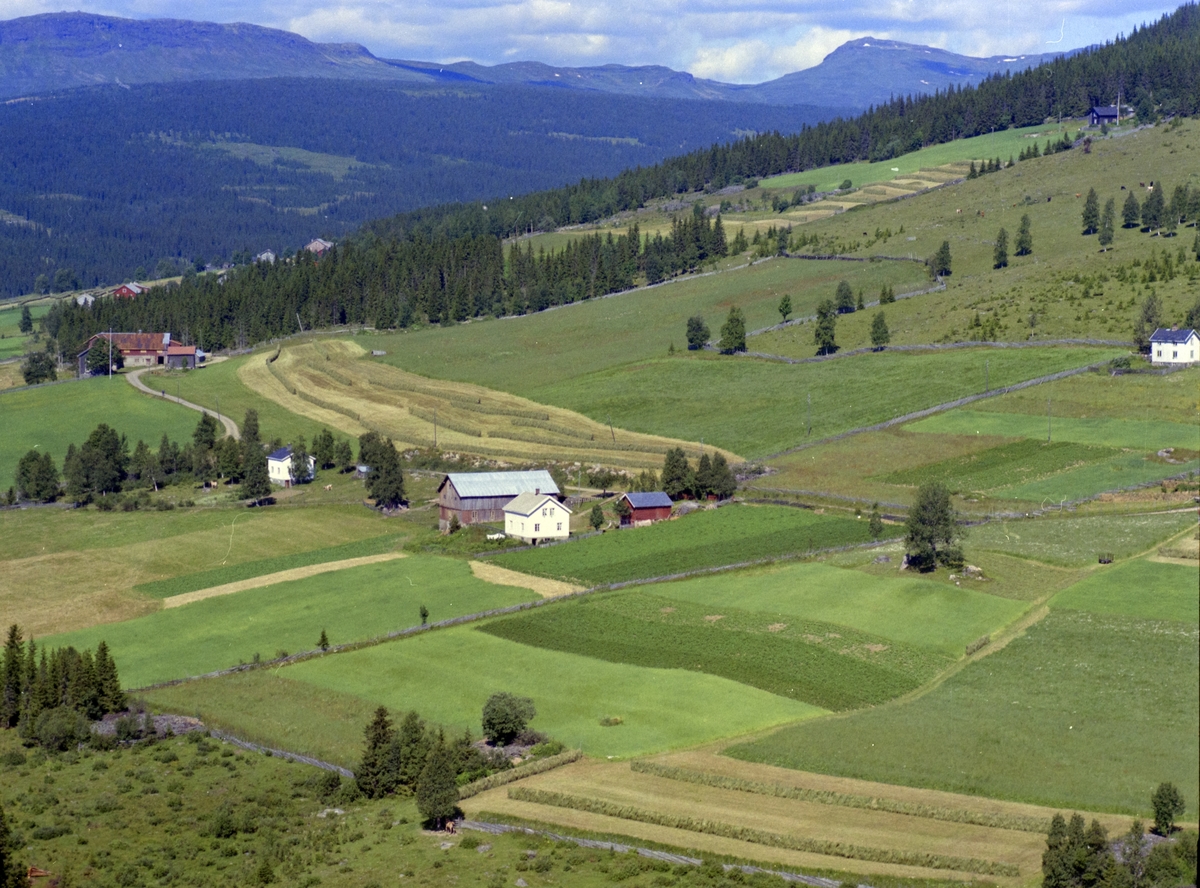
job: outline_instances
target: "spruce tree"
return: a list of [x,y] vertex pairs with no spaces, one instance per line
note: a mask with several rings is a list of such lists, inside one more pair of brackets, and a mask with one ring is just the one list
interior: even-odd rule
[[953,545],[961,535],[951,503],[949,490],[939,481],[923,483],[918,489],[915,501],[910,509],[906,524],[906,537],[905,541],[910,563],[923,572],[935,569],[938,563],[953,567],[962,555]]
[[1141,219],[1143,226],[1153,232],[1161,228],[1163,224],[1166,210],[1163,194],[1163,187],[1161,183],[1153,188],[1142,205]]
[[711,492],[715,494],[719,500],[726,500],[733,496],[737,488],[737,481],[736,477],[728,465],[726,457],[718,450],[713,454],[711,469]]
[[874,315],[872,322],[870,333],[872,344],[875,350],[882,350],[890,341],[890,332],[887,326],[884,312],[881,310]]
[[106,642],[102,639],[98,644],[95,659],[95,665],[97,689],[100,706],[104,713],[122,712],[127,708],[127,701],[126,696],[121,687],[117,667],[109,652]]
[[1021,219],[1015,243],[1016,251],[1016,255],[1023,256],[1032,254],[1033,244],[1031,229],[1031,221],[1028,214],[1024,214]]
[[1114,235],[1115,213],[1115,198],[1109,198],[1106,202],[1100,221],[1099,226],[1098,240],[1102,249],[1106,251],[1108,247],[1112,244]]
[[19,626],[15,623],[9,626],[4,650],[2,668],[0,674],[0,727],[7,728],[16,727],[20,715],[21,701],[24,684],[24,672],[22,636]]
[[398,783],[411,789],[417,782],[429,756],[431,741],[426,724],[415,711],[408,711],[397,729],[395,741],[397,752],[396,772]]
[[33,328],[33,322],[28,303],[22,305],[20,315],[18,327],[19,331],[23,334],[28,334],[32,332]]
[[435,829],[442,829],[448,820],[453,819],[457,812],[458,794],[453,756],[440,732],[416,783],[415,790],[417,809],[426,822]]
[[257,410],[249,409],[246,413],[243,425],[241,442],[242,446],[242,496],[257,503],[268,497],[271,492],[271,485],[267,463],[267,456],[261,444]]
[[835,341],[835,334],[837,318],[837,312],[833,302],[829,300],[823,300],[817,307],[817,316],[814,331],[814,341],[819,355],[826,355],[835,353],[838,347]]
[[948,276],[952,274],[952,261],[949,241],[943,241],[943,243],[933,257],[931,264],[935,275],[940,276]]
[[665,455],[660,481],[663,491],[674,500],[689,495],[694,487],[694,475],[688,463],[685,453],[680,446],[667,451]]
[[318,648],[323,651],[327,651],[330,646],[326,631],[325,629],[322,629],[317,644]]
[[398,454],[391,439],[385,439],[376,447],[372,457],[371,469],[366,482],[368,495],[373,498],[378,508],[389,509],[396,508],[404,502],[405,496],[404,480]]
[[1099,205],[1098,196],[1094,188],[1090,188],[1086,198],[1084,208],[1082,212],[1083,235],[1090,235],[1097,231],[1099,223]]
[[1000,269],[1008,266],[1008,237],[1006,229],[1002,227],[998,232],[994,248],[993,258],[994,262],[993,269]]
[[1123,206],[1123,228],[1133,228],[1138,227],[1141,216],[1141,207],[1137,198],[1134,193],[1130,191]]
[[702,453],[695,472],[696,482],[696,494],[698,498],[704,498],[711,494],[715,493],[715,489],[712,466],[712,462],[707,453]]
[[883,533],[884,527],[878,503],[873,503],[869,519],[868,529],[872,539],[876,540],[880,539]]
[[395,788],[389,781],[386,767],[388,750],[395,736],[386,706],[379,706],[372,720],[365,730],[363,758],[355,772],[355,779],[359,789],[368,799],[379,799]]
[[835,296],[836,310],[840,313],[851,313],[855,311],[855,305],[853,291],[848,281],[842,279],[837,286]]

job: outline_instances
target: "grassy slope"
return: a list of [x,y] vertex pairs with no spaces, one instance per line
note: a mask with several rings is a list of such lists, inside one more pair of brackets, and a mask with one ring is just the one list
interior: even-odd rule
[[[19,327],[21,308],[16,302],[0,307],[0,360],[22,355],[25,351],[31,337],[20,332]],[[49,312],[50,302],[40,302],[30,306],[30,313],[37,330],[37,322]]]
[[734,757],[825,773],[1054,805],[1145,814],[1153,787],[1167,779],[1179,785],[1194,818],[1196,809],[1200,687],[1196,625],[1058,610],[994,655],[972,664],[927,695],[914,701],[786,729],[759,741],[729,749]]
[[947,584],[919,580],[870,577],[856,570],[844,570],[816,562],[743,573],[690,579],[654,586],[655,595],[706,605],[718,614],[723,606],[775,615],[780,622],[796,617],[839,624],[906,643],[925,646],[958,657],[966,644],[995,631],[1016,617],[1026,607],[1022,603]]
[[838,282],[844,278],[855,288],[877,293],[882,283],[891,282],[898,292],[928,286],[923,267],[909,263],[864,263],[787,261],[771,260],[732,272],[681,279],[653,288],[631,292],[518,318],[478,321],[452,328],[427,328],[373,338],[367,347],[388,350],[384,361],[422,375],[477,383],[534,398],[545,385],[667,353],[670,344],[686,349],[685,324],[689,316],[702,315],[716,338],[732,304],[745,311],[748,331],[780,322],[777,306],[783,294],[791,295],[796,316],[813,312],[819,299],[832,298]]
[[156,449],[163,433],[180,442],[188,441],[200,415],[186,408],[149,397],[137,392],[122,379],[91,379],[0,395],[0,423],[5,431],[0,436],[0,481],[5,489],[11,483],[18,459],[31,448],[49,449],[60,471],[69,443],[81,444],[99,423],[106,422],[129,439],[130,451],[140,438]]
[[[1200,185],[1200,173],[1191,159],[1200,148],[1200,121],[1183,121],[1178,129],[1162,126],[1094,144],[1090,155],[1077,150],[1016,164],[1014,168],[915,198],[841,214],[812,226],[811,231],[842,242],[859,241],[859,254],[931,256],[946,239],[951,245],[954,272],[946,292],[885,306],[893,344],[970,339],[969,325],[977,313],[999,315],[1002,340],[1077,336],[1128,339],[1137,306],[1153,290],[1163,302],[1164,321],[1179,321],[1196,299],[1195,276],[1200,272],[1192,246],[1195,228],[1181,228],[1175,238],[1152,237],[1135,229],[1117,228],[1113,249],[1101,254],[1096,236],[1081,236],[1082,195],[1094,186],[1102,207],[1109,196],[1116,199],[1117,225],[1129,187],[1143,200],[1142,182],[1165,182],[1169,193],[1178,184]],[[1190,259],[1186,272],[1169,282],[1116,281],[1116,266],[1160,254],[1163,249]],[[840,317],[837,338],[843,348],[868,345],[872,311]],[[756,339],[755,349],[785,353],[789,338],[804,346],[811,340],[811,325]],[[1013,240],[1023,214],[1030,215],[1034,244],[1031,256],[1015,257]],[[1009,234],[1009,266],[993,270],[994,237],[1002,226]],[[884,228],[896,233],[903,224],[905,235],[876,242],[862,234]],[[1029,313],[1037,314],[1037,327],[1029,328]],[[1093,283],[1084,297],[1085,277]]]
[[776,507],[726,507],[655,525],[593,537],[574,544],[499,555],[492,562],[514,570],[591,584],[614,583],[776,556],[825,547],[866,542],[870,539],[865,522],[842,518],[826,518],[804,510]]
[[991,361],[990,384],[1005,384],[1102,360],[1116,353],[1111,349],[1057,349],[1001,353],[964,350],[932,354],[879,353],[795,366],[750,359],[676,357],[643,361],[544,387],[532,397],[565,406],[591,416],[609,416],[623,427],[713,443],[754,459],[805,441],[808,397],[812,396],[812,435],[815,439],[983,391],[983,360]]
[[[416,708],[423,716],[454,729],[478,731],[482,704],[492,692],[507,691],[532,697],[539,713],[530,726],[594,755],[625,756],[690,745],[805,718],[821,710],[724,679],[680,670],[660,670],[617,664],[514,644],[464,626],[261,673],[253,681],[276,689],[267,692],[286,713],[295,701],[301,711],[330,691],[338,698],[345,694],[398,709]],[[188,711],[213,712],[227,724],[263,737],[279,722],[255,705],[242,705],[231,691],[242,685],[234,678],[194,683],[152,696]],[[323,725],[308,722],[291,734],[292,748],[330,748]],[[620,716],[624,724],[603,728],[600,718]],[[355,755],[362,735],[355,731],[352,750],[342,749],[342,756]],[[290,680],[288,684],[274,685],[272,676]]]
[[210,599],[159,612],[138,619],[44,639],[51,646],[73,645],[82,650],[105,639],[121,669],[123,684],[134,687],[207,672],[251,661],[256,653],[270,659],[279,651],[314,650],[321,631],[325,629],[332,644],[360,641],[419,624],[419,606],[426,605],[433,621],[528,601],[532,593],[527,590],[497,586],[475,579],[464,561],[416,555],[399,560],[358,567]]

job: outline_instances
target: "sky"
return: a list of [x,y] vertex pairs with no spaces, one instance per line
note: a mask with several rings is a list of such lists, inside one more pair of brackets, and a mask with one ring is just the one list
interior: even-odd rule
[[[79,8],[87,12],[135,18],[178,18],[222,22],[245,22],[292,31],[318,42],[358,42],[380,57],[447,62],[469,59],[485,64],[532,60],[561,66],[658,64],[708,78],[737,83],[761,82],[818,64],[824,56],[849,39],[867,36],[935,46],[966,55],[982,56],[1048,52],[1106,42],[1177,7],[1152,0],[992,0],[636,0],[240,0],[103,0]],[[65,10],[53,0],[4,0],[4,18]]]

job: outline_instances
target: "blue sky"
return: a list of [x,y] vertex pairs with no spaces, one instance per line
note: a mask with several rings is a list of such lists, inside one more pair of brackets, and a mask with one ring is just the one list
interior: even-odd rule
[[[931,45],[970,55],[1037,53],[1104,42],[1176,8],[1153,0],[1046,0],[1039,2],[956,0],[689,0],[371,0],[104,0],[72,9],[136,18],[170,17],[223,22],[241,21],[289,30],[320,42],[357,42],[382,57],[445,61],[471,59],[486,64],[532,59],[558,65],[661,64],[701,76],[733,82],[758,82],[812,66],[844,41],[865,35]],[[55,0],[5,0],[5,18],[64,10]]]

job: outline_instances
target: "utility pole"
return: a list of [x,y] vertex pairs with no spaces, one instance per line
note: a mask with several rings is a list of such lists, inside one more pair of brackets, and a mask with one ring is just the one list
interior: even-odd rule
[[811,392],[809,392],[807,396],[807,415],[806,436],[811,436]]
[[1051,443],[1051,400],[1049,397],[1047,400],[1047,443]]
[[989,362],[985,359],[985,394],[990,393],[989,374]]

